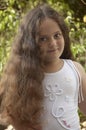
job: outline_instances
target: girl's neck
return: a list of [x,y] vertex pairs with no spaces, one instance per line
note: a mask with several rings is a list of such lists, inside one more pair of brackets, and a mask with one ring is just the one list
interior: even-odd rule
[[57,72],[58,71],[63,67],[64,61],[61,59],[59,59],[55,62],[53,62],[45,65],[44,68],[44,72],[49,73]]

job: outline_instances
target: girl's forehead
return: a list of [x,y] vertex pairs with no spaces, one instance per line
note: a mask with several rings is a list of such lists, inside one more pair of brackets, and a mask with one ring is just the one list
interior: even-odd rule
[[57,22],[55,20],[48,18],[46,18],[46,19],[42,21],[39,27],[39,33],[41,34],[52,33],[57,31],[61,31],[59,26]]

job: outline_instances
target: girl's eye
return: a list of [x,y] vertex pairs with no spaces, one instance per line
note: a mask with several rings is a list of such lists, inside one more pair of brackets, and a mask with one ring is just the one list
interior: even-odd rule
[[47,40],[47,38],[45,37],[40,37],[39,40],[39,42],[46,42]]
[[55,39],[60,39],[62,36],[62,34],[60,33],[56,33],[54,36]]

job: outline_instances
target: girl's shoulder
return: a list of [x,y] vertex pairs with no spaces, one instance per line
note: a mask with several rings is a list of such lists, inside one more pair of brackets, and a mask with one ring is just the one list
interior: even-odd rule
[[73,65],[75,68],[76,66],[76,68],[79,72],[80,73],[86,72],[85,71],[82,65],[78,62],[74,61],[70,59],[64,59],[64,61],[71,65]]
[[73,61],[73,63],[78,70],[82,77],[83,74],[85,74],[85,71],[83,66],[79,63],[75,61]]
[[78,70],[80,74],[81,78],[81,85],[84,98],[84,99],[86,105],[86,73],[84,68],[80,63],[73,61],[74,64]]

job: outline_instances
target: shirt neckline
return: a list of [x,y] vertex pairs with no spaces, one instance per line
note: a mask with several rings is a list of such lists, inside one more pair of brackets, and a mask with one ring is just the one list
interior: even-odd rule
[[45,76],[50,75],[54,75],[61,72],[63,69],[65,65],[65,60],[63,59],[62,58],[63,62],[64,62],[62,67],[60,68],[62,69],[57,70],[59,71],[53,72],[47,73],[49,72],[44,72],[44,75],[47,75]]

